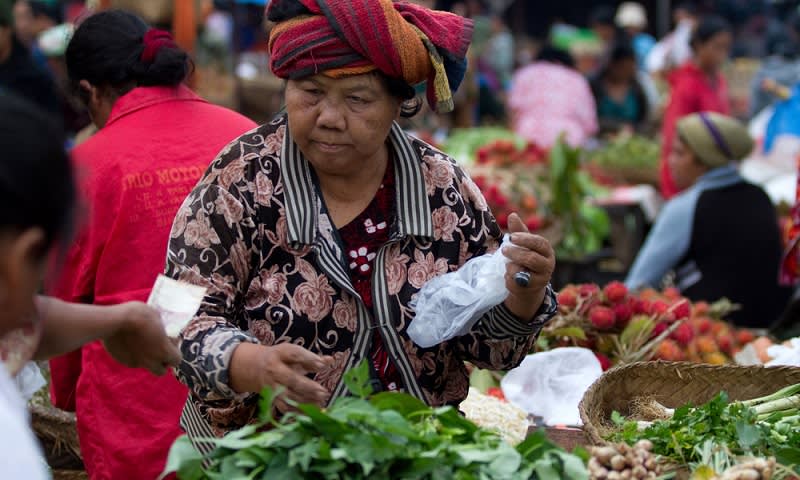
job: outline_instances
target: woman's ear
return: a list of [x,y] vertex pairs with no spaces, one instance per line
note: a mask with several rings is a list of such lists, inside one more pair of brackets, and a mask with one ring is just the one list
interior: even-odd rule
[[41,282],[42,269],[45,259],[45,232],[39,227],[31,227],[14,236],[9,238],[7,243],[5,260],[0,268],[7,291],[13,292],[19,289],[25,290],[30,285],[35,285]]
[[5,333],[16,328],[20,328],[30,325],[31,319],[35,318],[36,310],[34,299],[41,286],[45,263],[45,234],[41,228],[35,227],[21,231],[0,235],[0,246],[3,250],[3,254],[0,258],[0,322],[0,333]]
[[91,105],[92,102],[96,103],[99,99],[99,93],[98,89],[86,80],[79,80],[79,86],[81,90],[85,92],[85,97]]

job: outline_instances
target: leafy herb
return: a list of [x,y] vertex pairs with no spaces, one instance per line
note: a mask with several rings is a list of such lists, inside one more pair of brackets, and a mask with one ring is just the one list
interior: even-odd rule
[[627,421],[617,412],[612,413],[612,421],[617,427],[613,440],[632,444],[641,439],[648,439],[654,443],[654,452],[681,464],[704,464],[707,460],[709,450],[713,445],[716,450],[723,449],[731,456],[775,457],[778,463],[793,468],[795,472],[800,473],[800,417],[778,412],[762,418],[747,402],[729,402],[727,394],[723,391],[708,403],[695,407],[688,405],[678,408],[670,420],[654,422],[642,431],[636,421]]
[[532,435],[515,448],[503,441],[499,435],[479,428],[451,407],[431,408],[413,397],[399,393],[380,393],[370,396],[367,365],[363,364],[345,374],[345,382],[353,397],[338,398],[327,410],[311,405],[297,405],[298,412],[288,414],[277,421],[270,416],[276,393],[266,388],[262,394],[260,423],[242,428],[214,441],[216,450],[205,459],[193,449],[185,436],[177,440],[170,453],[166,473],[176,472],[181,480],[227,479],[236,480],[271,478],[292,479],[314,478],[351,480],[368,478],[482,480],[501,479],[518,480],[588,480],[585,459],[559,449],[549,442],[541,431]]

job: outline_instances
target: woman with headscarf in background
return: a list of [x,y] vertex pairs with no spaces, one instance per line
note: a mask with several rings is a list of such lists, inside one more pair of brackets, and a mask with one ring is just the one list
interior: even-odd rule
[[[542,326],[555,312],[556,304],[549,282],[554,266],[553,250],[545,239],[526,232],[518,216],[511,216],[512,245],[503,251],[509,259],[505,284],[510,293],[506,300],[485,313],[468,334],[428,349],[415,345],[405,332],[415,313],[409,303],[429,279],[460,268],[467,260],[497,249],[502,233],[475,184],[449,157],[404,133],[395,121],[418,110],[413,85],[427,82],[427,102],[439,113],[452,109],[452,94],[463,78],[471,23],[461,17],[391,0],[272,0],[266,14],[275,24],[270,37],[271,69],[286,80],[286,113],[230,144],[216,160],[175,217],[166,270],[172,277],[205,286],[210,290],[197,317],[181,333],[181,349],[185,356],[179,375],[192,391],[182,423],[194,440],[236,429],[256,417],[259,391],[265,386],[283,385],[288,399],[323,404],[347,393],[341,375],[365,359],[371,367],[372,385],[377,390],[403,390],[432,405],[459,404],[468,392],[467,360],[485,368],[509,369],[521,362]],[[511,278],[521,272],[531,280],[521,287]]]
[[746,128],[735,119],[715,113],[703,112],[685,117],[678,122],[669,164],[676,185],[682,192],[665,205],[625,281],[630,288],[658,287],[666,274],[672,270],[676,274],[675,283],[683,295],[694,301],[714,301],[726,297],[743,308],[731,314],[729,319],[739,326],[767,328],[776,320],[783,310],[788,299],[788,291],[778,286],[778,276],[782,247],[776,211],[768,196],[760,187],[748,183],[739,175],[736,163],[748,155],[754,146]]

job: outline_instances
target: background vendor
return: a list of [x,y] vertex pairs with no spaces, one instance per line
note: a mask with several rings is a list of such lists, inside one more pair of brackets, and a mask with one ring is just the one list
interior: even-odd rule
[[637,258],[626,281],[629,288],[658,287],[666,274],[673,270],[676,275],[675,284],[692,301],[725,298],[742,305],[742,310],[732,313],[729,319],[737,325],[751,327],[767,327],[780,315],[786,304],[789,293],[778,285],[778,273],[782,250],[780,234],[775,208],[766,194],[761,188],[746,182],[739,174],[736,163],[749,154],[753,147],[753,141],[744,126],[732,118],[714,113],[705,112],[686,116],[678,122],[669,164],[673,178],[680,189],[684,191],[666,204]]

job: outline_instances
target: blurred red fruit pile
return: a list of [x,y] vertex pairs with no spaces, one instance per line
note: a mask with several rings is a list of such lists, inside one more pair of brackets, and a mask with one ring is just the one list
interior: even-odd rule
[[546,212],[550,194],[548,182],[549,177],[547,159],[548,153],[532,144],[520,149],[511,140],[498,140],[481,147],[477,152],[476,164],[470,167],[470,174],[481,191],[502,229],[506,229],[508,225],[508,216],[514,212],[518,213],[529,230],[542,234],[552,240],[548,231],[553,229],[558,223]]
[[527,165],[546,164],[549,153],[536,145],[529,143],[521,149],[512,140],[496,140],[479,148],[476,153],[476,161],[477,165],[481,165],[499,167],[508,167],[520,165]]
[[734,354],[754,338],[748,330],[738,330],[722,319],[737,307],[724,299],[711,305],[705,302],[692,303],[675,289],[668,289],[662,292],[647,289],[634,295],[621,282],[613,282],[602,288],[593,284],[569,285],[558,293],[559,313],[542,332],[539,348],[554,348],[562,346],[580,346],[592,349],[605,369],[617,364],[658,359],[670,361],[687,361],[723,364],[731,362]]

